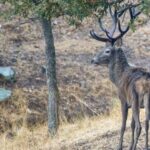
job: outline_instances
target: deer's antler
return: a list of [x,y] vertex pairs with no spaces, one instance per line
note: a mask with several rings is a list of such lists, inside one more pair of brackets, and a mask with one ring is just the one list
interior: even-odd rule
[[[122,9],[118,11],[115,8],[113,12],[112,9],[110,5],[109,6],[109,12],[112,19],[112,27],[109,31],[105,29],[102,23],[101,18],[99,18],[99,25],[101,30],[105,33],[106,37],[102,37],[98,35],[93,31],[95,30],[90,31],[91,36],[95,39],[99,41],[106,42],[110,42],[113,46],[115,42],[119,39],[123,37],[128,31],[130,27],[129,24],[125,29],[124,31],[121,27],[121,24],[119,19],[128,9],[129,11],[130,17],[130,21],[133,22],[138,15],[141,14],[141,11],[139,11],[137,12],[136,8],[140,5],[142,4],[140,3],[138,4],[134,4],[136,5],[131,4]],[[114,38],[114,33],[115,33],[117,26],[118,28],[118,29],[120,33],[120,34],[115,37]]]

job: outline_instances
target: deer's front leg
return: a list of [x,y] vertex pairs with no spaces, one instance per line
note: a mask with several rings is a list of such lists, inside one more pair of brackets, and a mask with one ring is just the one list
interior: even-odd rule
[[119,145],[118,150],[122,150],[123,140],[124,133],[126,128],[126,122],[128,114],[128,107],[126,102],[122,99],[121,100],[121,104],[122,118],[122,123],[120,137]]

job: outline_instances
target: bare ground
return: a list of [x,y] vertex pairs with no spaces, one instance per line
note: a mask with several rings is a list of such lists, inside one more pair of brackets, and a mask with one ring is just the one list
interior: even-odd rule
[[[91,133],[90,134],[93,134],[93,137],[91,139],[91,135],[90,135],[89,139],[83,139],[85,140],[79,139],[74,143],[72,143],[68,149],[72,148],[70,149],[79,150],[113,150],[117,149],[119,141],[120,130],[112,131],[112,130],[105,133],[101,135],[100,133],[98,136],[98,132],[96,129],[95,131],[91,131]],[[129,128],[128,127],[125,133],[124,141],[123,146],[123,150],[128,150],[131,142],[131,129]],[[142,133],[138,141],[138,143],[137,150],[142,150],[144,149],[145,139],[145,135],[146,134]],[[96,132],[97,135],[94,135]],[[64,147],[60,148],[63,149],[64,149]],[[83,136],[87,136],[86,134]]]

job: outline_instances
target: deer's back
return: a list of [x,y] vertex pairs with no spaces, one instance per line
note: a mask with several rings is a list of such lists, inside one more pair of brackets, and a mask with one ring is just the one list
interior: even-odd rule
[[121,79],[120,83],[118,89],[119,87],[119,93],[120,91],[122,95],[127,101],[127,102],[129,105],[133,103],[131,102],[137,98],[135,96],[141,97],[142,102],[143,100],[143,98],[145,94],[150,93],[150,73],[145,70],[147,69],[139,68],[131,68],[131,67],[125,71],[122,78]]

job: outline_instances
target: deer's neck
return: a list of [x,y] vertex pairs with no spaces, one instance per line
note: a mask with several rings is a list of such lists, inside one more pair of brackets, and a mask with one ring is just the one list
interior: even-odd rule
[[122,77],[125,70],[129,68],[129,65],[127,61],[126,57],[122,49],[117,49],[119,50],[114,51],[114,54],[111,60],[110,59],[109,68],[109,75],[112,82],[117,86],[119,83]]

